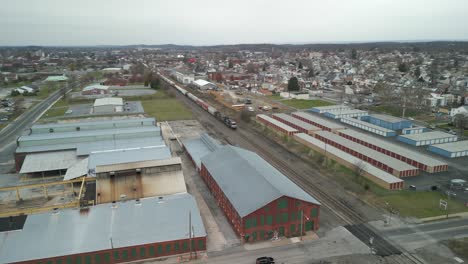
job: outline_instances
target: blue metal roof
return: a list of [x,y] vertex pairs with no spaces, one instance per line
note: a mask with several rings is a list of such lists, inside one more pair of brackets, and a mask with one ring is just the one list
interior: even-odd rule
[[203,133],[200,138],[196,139],[187,140],[183,141],[183,145],[195,163],[197,168],[201,168],[201,158],[209,154],[213,151],[217,149],[221,146],[220,142],[219,142],[208,135],[209,134]]
[[209,154],[201,159],[202,164],[206,167],[210,174],[220,187],[224,193],[241,217],[243,217],[259,209],[269,203],[283,196],[287,196],[309,202],[315,204],[320,204],[317,200],[299,187],[280,172],[259,156],[253,152],[229,145],[226,145]]

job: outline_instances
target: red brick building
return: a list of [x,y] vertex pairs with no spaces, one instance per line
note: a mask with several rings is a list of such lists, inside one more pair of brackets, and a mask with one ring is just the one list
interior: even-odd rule
[[319,227],[319,215],[320,203],[314,198],[295,184],[255,153],[243,149],[228,145],[219,148],[202,158],[200,174],[238,235],[246,241],[254,241],[270,239],[274,235],[291,237],[300,235],[308,231],[316,231]]

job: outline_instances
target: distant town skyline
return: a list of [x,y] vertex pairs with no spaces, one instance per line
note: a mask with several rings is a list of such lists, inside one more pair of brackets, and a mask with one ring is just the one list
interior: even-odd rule
[[17,46],[33,45],[56,46],[132,45],[144,44],[151,45],[166,44],[189,45],[255,44],[260,43],[283,44],[328,43],[343,43],[397,41],[405,42],[450,40],[461,41],[468,41],[468,0],[414,0],[410,1],[398,0],[383,0],[379,1],[365,0],[341,1],[294,0],[281,3],[263,0],[242,0],[225,3],[212,0],[202,0],[198,1],[180,0],[169,1],[151,0],[132,1],[124,0],[81,1],[59,0],[18,0],[12,1],[0,0],[0,46]]

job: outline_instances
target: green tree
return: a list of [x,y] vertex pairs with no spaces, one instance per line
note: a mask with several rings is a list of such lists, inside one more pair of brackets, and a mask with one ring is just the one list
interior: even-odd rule
[[159,89],[160,82],[159,78],[155,77],[151,79],[150,83],[150,87],[153,89]]
[[414,76],[417,78],[419,78],[421,74],[421,71],[419,66],[415,69]]
[[302,62],[299,62],[298,68],[300,69],[304,69],[303,68]]
[[295,77],[291,77],[289,81],[288,82],[288,91],[299,91],[300,89],[299,82],[298,84],[298,79]]
[[401,62],[398,66],[398,70],[401,72],[407,72],[409,71],[409,67],[407,63],[402,62],[402,64]]
[[313,68],[311,68],[308,73],[308,77],[314,77],[315,75]]
[[228,64],[228,68],[233,68],[233,64],[232,60],[229,60]]
[[356,49],[352,49],[351,53],[351,57],[354,61],[355,60],[358,58]]

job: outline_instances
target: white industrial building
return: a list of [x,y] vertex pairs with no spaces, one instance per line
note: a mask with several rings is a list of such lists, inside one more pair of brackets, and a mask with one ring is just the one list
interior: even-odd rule
[[95,100],[93,107],[93,113],[98,114],[106,114],[111,113],[122,112],[123,110],[123,99],[121,98],[112,97],[108,97],[106,98],[100,98]]

